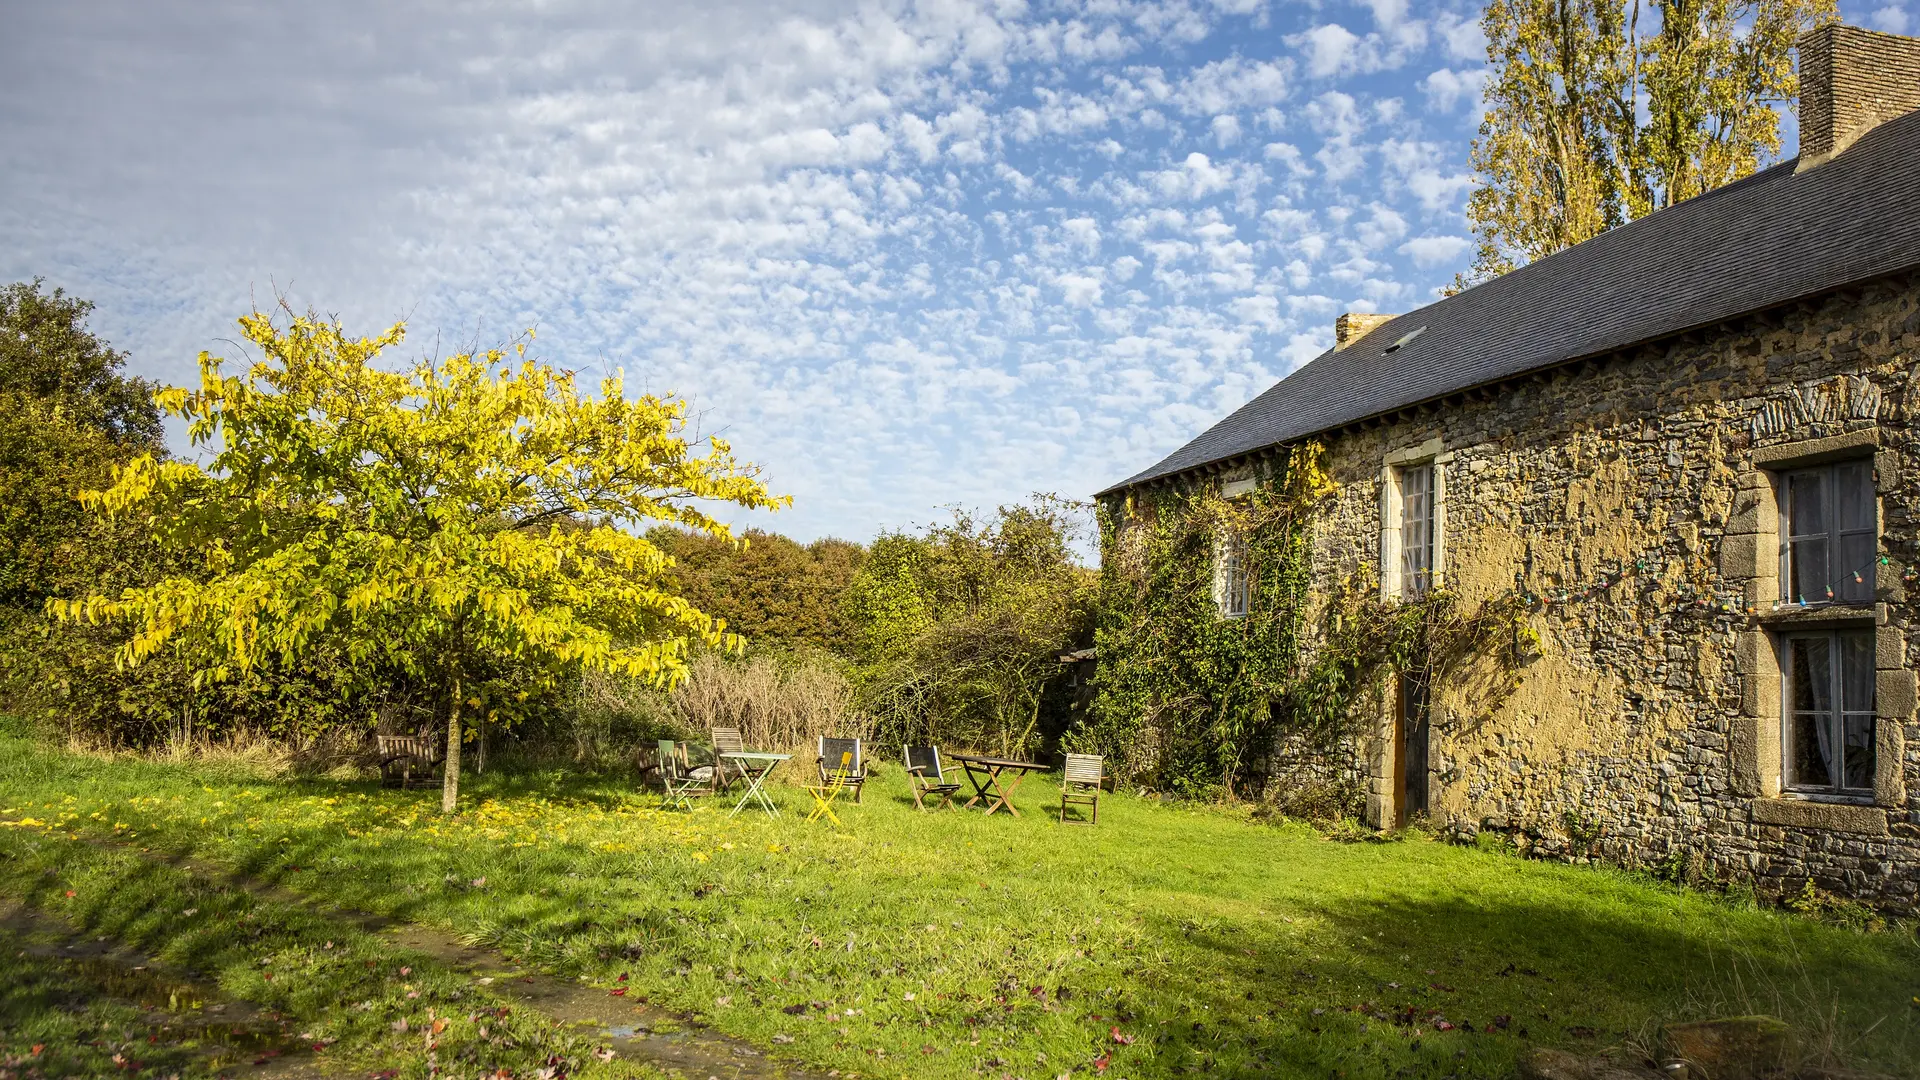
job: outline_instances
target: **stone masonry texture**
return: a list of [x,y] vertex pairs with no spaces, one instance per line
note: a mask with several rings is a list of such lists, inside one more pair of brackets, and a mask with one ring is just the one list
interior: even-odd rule
[[[1753,811],[1760,793],[1740,745],[1757,721],[1743,700],[1742,639],[1766,631],[1774,597],[1756,593],[1754,577],[1777,566],[1776,540],[1742,565],[1735,548],[1755,549],[1755,528],[1743,521],[1742,490],[1756,490],[1755,449],[1868,430],[1879,448],[1882,542],[1890,564],[1877,570],[1883,666],[1911,671],[1920,636],[1903,577],[1920,556],[1920,283],[1906,275],[1634,351],[1580,372],[1520,381],[1492,397],[1325,439],[1338,488],[1316,523],[1316,581],[1378,570],[1381,468],[1388,453],[1438,438],[1446,450],[1444,584],[1470,604],[1521,588],[1544,600],[1530,609],[1542,645],[1525,664],[1520,689],[1490,716],[1464,687],[1434,687],[1430,806],[1435,824],[1463,835],[1491,827],[1513,835],[1542,855],[1680,867],[1780,895],[1805,884],[1897,908],[1920,905],[1920,733],[1910,703],[1882,699],[1882,750],[1899,747],[1902,802],[1876,809],[1847,807],[1888,823],[1868,832],[1772,822],[1783,815]],[[1363,748],[1379,774],[1382,747]]]
[[[1920,631],[1907,579],[1920,554],[1920,275],[1906,273],[1635,349],[1570,370],[1522,378],[1378,424],[1322,435],[1337,490],[1319,507],[1314,532],[1315,589],[1379,572],[1382,468],[1390,455],[1439,441],[1444,479],[1442,584],[1469,605],[1522,590],[1541,644],[1523,662],[1519,689],[1491,711],[1476,685],[1434,686],[1429,780],[1431,824],[1462,838],[1495,829],[1537,856],[1665,868],[1781,896],[1814,886],[1892,909],[1920,909],[1920,735],[1911,692]],[[1875,455],[1884,566],[1874,568],[1878,630],[1881,778],[1872,805],[1822,805],[1779,795],[1779,668],[1769,643],[1793,610],[1776,611],[1778,558],[1767,469],[1799,447]],[[1392,824],[1394,749],[1383,703],[1377,728],[1354,744],[1351,777],[1376,824]]]

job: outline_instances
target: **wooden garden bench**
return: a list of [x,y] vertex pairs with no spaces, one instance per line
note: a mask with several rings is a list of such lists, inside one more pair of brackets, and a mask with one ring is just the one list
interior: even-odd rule
[[396,784],[404,790],[414,784],[416,769],[423,784],[433,778],[434,769],[441,761],[441,744],[438,737],[414,735],[375,735],[383,785],[390,786]]

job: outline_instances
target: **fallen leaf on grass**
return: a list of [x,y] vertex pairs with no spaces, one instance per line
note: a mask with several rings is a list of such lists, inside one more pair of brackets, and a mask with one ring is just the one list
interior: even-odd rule
[[611,1062],[617,1055],[616,1051],[609,1047],[596,1048],[592,1055],[601,1062]]
[[1118,1027],[1111,1027],[1110,1034],[1113,1042],[1120,1045],[1132,1045],[1136,1040],[1135,1036],[1123,1034]]
[[1096,1072],[1103,1072],[1110,1066],[1110,1055],[1104,1053],[1092,1061],[1092,1065]]
[[403,977],[409,976],[412,971],[411,967],[404,966],[399,969],[399,975]]

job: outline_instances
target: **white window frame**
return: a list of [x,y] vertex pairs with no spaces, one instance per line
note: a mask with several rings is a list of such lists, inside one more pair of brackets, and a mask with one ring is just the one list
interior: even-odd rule
[[1251,584],[1247,563],[1247,547],[1245,538],[1235,531],[1224,530],[1216,537],[1214,557],[1214,578],[1213,597],[1219,616],[1224,619],[1237,619],[1246,617],[1251,611]]
[[[1415,599],[1423,592],[1441,589],[1445,583],[1446,493],[1447,467],[1454,455],[1443,451],[1441,440],[1433,440],[1387,454],[1383,460],[1380,489],[1380,580],[1382,601]],[[1428,538],[1431,558],[1426,589],[1417,591],[1411,587],[1403,570],[1406,521],[1404,479],[1417,470],[1432,470],[1428,512],[1431,524]]]
[[[1779,503],[1780,599],[1788,604],[1862,606],[1874,600],[1880,529],[1873,458],[1869,457],[1843,459],[1813,466],[1783,470],[1778,477]],[[1864,470],[1864,495],[1872,507],[1873,522],[1866,526],[1846,526],[1840,521],[1839,494],[1841,477],[1848,474],[1859,475],[1856,470]],[[1802,478],[1820,478],[1824,528],[1817,532],[1802,532],[1795,502],[1796,482]],[[1827,582],[1795,582],[1796,546],[1824,546]],[[1850,539],[1857,550],[1848,555],[1843,550]],[[1860,572],[1861,581],[1850,580],[1854,571]],[[1825,595],[1831,585],[1834,596]]]
[[[1248,569],[1248,555],[1245,537],[1228,528],[1215,537],[1214,552],[1213,599],[1219,618],[1235,619],[1247,617],[1251,608],[1251,579]],[[1221,496],[1229,501],[1242,498],[1254,492],[1257,482],[1251,478],[1225,481],[1221,488]]]
[[[1876,795],[1879,761],[1877,706],[1877,637],[1871,626],[1786,632],[1780,636],[1781,693],[1780,790],[1802,796],[1872,802]],[[1795,783],[1796,725],[1804,716],[1827,726],[1832,752],[1838,756],[1839,782],[1824,784]],[[1828,709],[1815,712],[1799,709],[1795,697],[1793,661],[1796,641],[1825,641],[1828,648]],[[1847,721],[1865,718],[1868,724],[1869,776],[1865,786],[1845,786],[1845,757]],[[1864,640],[1866,706],[1864,710],[1846,700],[1845,654],[1841,639]],[[1836,770],[1829,765],[1830,779]]]

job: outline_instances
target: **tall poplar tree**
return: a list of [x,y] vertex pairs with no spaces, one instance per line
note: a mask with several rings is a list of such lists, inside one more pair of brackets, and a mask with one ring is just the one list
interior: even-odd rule
[[1482,16],[1490,71],[1483,122],[1471,153],[1478,183],[1468,202],[1468,216],[1479,242],[1472,271],[1455,278],[1456,291],[1758,170],[1781,150],[1777,105],[1795,103],[1799,89],[1791,51],[1801,32],[1837,18],[1834,0],[1491,0]]

